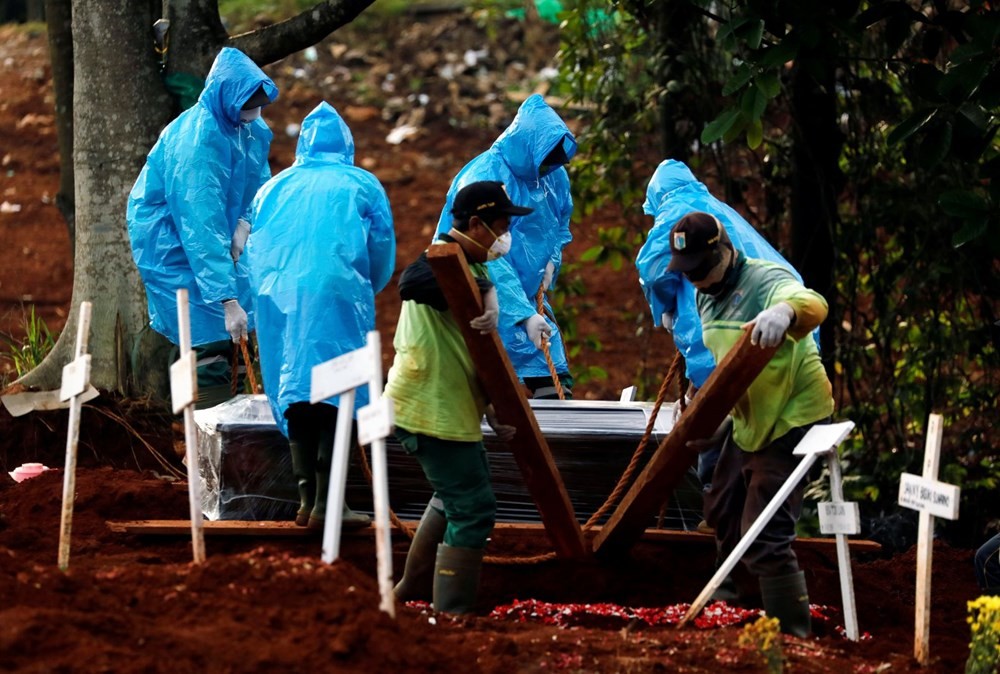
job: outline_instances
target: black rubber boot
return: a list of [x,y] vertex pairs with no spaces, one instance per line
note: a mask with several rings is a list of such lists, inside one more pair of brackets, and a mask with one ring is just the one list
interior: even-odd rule
[[484,553],[483,549],[452,547],[443,543],[438,545],[433,582],[433,606],[435,611],[455,614],[472,613],[476,607],[482,561]]
[[293,473],[297,481],[297,485],[300,498],[300,506],[296,514],[295,523],[299,526],[306,526],[314,507],[316,488],[316,457],[313,451],[305,448],[298,442],[290,441],[289,444],[292,461]]
[[782,632],[800,637],[808,637],[811,633],[811,620],[808,593],[804,572],[800,571],[788,575],[759,579],[764,609],[768,616],[779,619]]
[[434,572],[438,547],[443,540],[447,526],[447,520],[438,510],[428,504],[423,514],[410,546],[406,559],[403,575],[393,590],[397,601],[430,601],[433,596]]

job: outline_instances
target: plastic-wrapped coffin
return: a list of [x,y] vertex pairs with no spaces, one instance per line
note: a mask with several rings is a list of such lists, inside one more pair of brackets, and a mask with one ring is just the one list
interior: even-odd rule
[[[195,412],[205,515],[210,519],[293,520],[298,501],[287,442],[276,428],[265,396],[238,396],[225,404]],[[652,403],[604,401],[529,401],[566,487],[578,520],[583,523],[603,504],[624,471],[642,437],[653,407]],[[483,427],[500,522],[540,522],[535,505],[528,494],[513,456],[499,445],[484,420]],[[419,519],[432,493],[418,463],[391,436],[387,441],[390,505],[402,519]],[[701,518],[701,488],[692,469],[671,496],[660,525],[673,529],[694,529]],[[355,510],[372,513],[371,489],[361,469],[356,452],[352,456],[347,488],[347,503]],[[668,403],[662,409],[635,475],[639,474],[646,461],[671,427],[672,412]]]

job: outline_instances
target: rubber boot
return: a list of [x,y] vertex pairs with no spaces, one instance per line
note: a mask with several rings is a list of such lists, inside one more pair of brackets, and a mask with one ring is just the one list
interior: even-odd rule
[[434,571],[438,546],[443,540],[447,526],[447,519],[429,503],[423,514],[407,553],[403,576],[393,589],[397,601],[430,601],[433,596]]
[[455,614],[472,613],[476,606],[482,562],[484,551],[480,549],[453,547],[441,542],[438,546],[434,571],[433,590],[433,606],[435,611]]
[[314,507],[316,488],[316,458],[314,452],[305,448],[297,442],[290,440],[289,445],[292,461],[293,473],[296,479],[300,500],[300,505],[296,515],[295,522],[296,526],[307,526],[312,511]]
[[764,609],[768,616],[779,619],[781,632],[800,637],[808,637],[811,632],[811,620],[808,594],[804,572],[800,571],[787,575],[759,579]]
[[[307,526],[311,529],[324,529],[331,463],[332,444],[328,444],[321,441],[316,463],[315,480],[316,487],[315,494],[315,503],[308,517]],[[355,512],[344,503],[342,511],[341,526],[346,529],[368,526],[372,519],[364,514]]]

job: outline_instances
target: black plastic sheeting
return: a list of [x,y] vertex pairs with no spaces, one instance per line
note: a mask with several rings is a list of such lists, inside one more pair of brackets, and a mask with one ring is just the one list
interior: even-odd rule
[[[293,520],[299,501],[287,441],[277,429],[264,396],[238,396],[227,403],[195,413],[199,451],[199,470],[203,479],[203,507],[208,519],[239,520]],[[583,524],[605,502],[629,462],[643,434],[653,407],[652,403],[599,401],[529,401],[566,487],[578,520]],[[541,522],[538,512],[525,487],[513,455],[496,441],[485,421],[483,429],[498,506],[498,522]],[[407,455],[393,436],[386,441],[390,507],[403,519],[419,519],[432,493],[416,459]],[[671,495],[662,518],[656,517],[649,525],[672,529],[693,530],[701,519],[701,486],[692,468]],[[356,448],[352,454],[347,487],[347,502],[355,511],[373,513],[371,488],[360,467]],[[636,477],[672,425],[672,404],[664,404],[635,475]]]

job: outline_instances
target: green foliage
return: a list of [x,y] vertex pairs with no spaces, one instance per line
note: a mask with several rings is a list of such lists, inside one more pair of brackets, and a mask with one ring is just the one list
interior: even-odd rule
[[3,356],[7,358],[13,363],[17,377],[22,376],[37,366],[53,348],[55,343],[55,338],[51,333],[43,319],[36,315],[33,304],[27,314],[23,314],[25,337],[20,341],[7,336],[2,336],[8,345],[7,351]]

